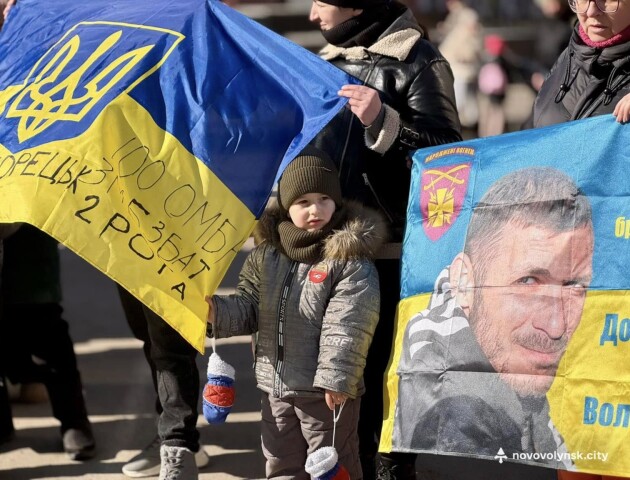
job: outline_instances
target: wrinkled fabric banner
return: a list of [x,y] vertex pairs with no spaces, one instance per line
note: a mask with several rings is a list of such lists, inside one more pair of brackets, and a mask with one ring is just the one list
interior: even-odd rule
[[204,344],[206,305],[203,297],[215,290],[234,256],[252,230],[281,171],[346,102],[336,94],[341,85],[353,82],[347,75],[311,53],[277,35],[215,0],[157,0],[132,2],[117,0],[70,1],[21,0],[11,11],[0,37],[0,222],[27,222],[41,228],[124,286],[166,320],[201,352]]
[[630,476],[630,460],[626,454],[630,428],[630,292],[630,184],[627,180],[630,163],[627,146],[630,141],[630,127],[617,124],[610,115],[546,128],[416,151],[414,158],[407,227],[403,247],[402,286],[392,355],[387,375],[386,402],[381,451],[426,452],[516,462],[609,475]]

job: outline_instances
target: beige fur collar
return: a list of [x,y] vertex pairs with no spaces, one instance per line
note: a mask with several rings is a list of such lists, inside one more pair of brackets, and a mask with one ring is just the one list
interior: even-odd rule
[[404,61],[408,56],[412,48],[422,36],[421,32],[412,28],[408,28],[390,34],[380,39],[369,48],[359,47],[342,48],[329,44],[320,51],[320,56],[324,59],[329,61],[338,57],[342,57],[351,60],[357,60],[366,58],[372,53],[394,58],[400,61]]
[[[347,201],[345,205],[348,213],[346,222],[338,230],[334,230],[324,241],[323,258],[342,261],[361,258],[374,258],[378,251],[387,240],[387,225],[380,213],[355,201]],[[282,219],[279,208],[275,205],[265,211],[254,231],[254,238],[257,245],[265,241],[276,247],[280,244],[277,230],[277,225]]]

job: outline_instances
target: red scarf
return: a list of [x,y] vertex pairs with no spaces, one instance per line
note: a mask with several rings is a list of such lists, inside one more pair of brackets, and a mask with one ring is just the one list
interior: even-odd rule
[[601,49],[621,44],[630,41],[630,25],[623,30],[617,34],[606,40],[602,41],[596,42],[590,39],[587,34],[583,29],[582,25],[579,25],[579,33],[580,37],[585,44],[590,47],[594,48]]

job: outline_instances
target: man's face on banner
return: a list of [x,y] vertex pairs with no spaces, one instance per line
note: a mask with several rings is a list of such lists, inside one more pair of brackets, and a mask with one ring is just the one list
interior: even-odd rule
[[[564,232],[556,232],[547,227],[519,225],[509,221],[502,230],[499,241],[493,245],[491,255],[486,256],[485,275],[481,285],[476,285],[470,307],[470,324],[480,345],[494,368],[515,391],[522,395],[544,395],[550,387],[564,351],[581,318],[587,288],[592,278],[593,233],[590,226]],[[470,259],[475,270],[474,259]]]

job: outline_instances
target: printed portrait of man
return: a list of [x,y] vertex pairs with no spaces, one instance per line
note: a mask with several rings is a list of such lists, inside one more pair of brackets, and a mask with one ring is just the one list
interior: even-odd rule
[[465,247],[439,275],[428,308],[413,317],[406,326],[398,369],[399,389],[393,440],[393,449],[401,451],[438,451],[494,456],[501,447],[506,453],[566,451],[562,439],[550,419],[546,394],[554,380],[561,359],[581,319],[587,288],[591,282],[594,239],[591,208],[587,198],[567,175],[553,168],[538,167],[519,170],[502,177],[491,186],[473,210],[466,237]]

